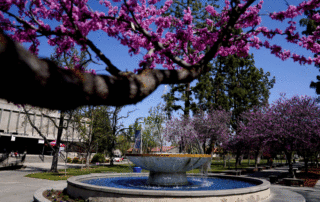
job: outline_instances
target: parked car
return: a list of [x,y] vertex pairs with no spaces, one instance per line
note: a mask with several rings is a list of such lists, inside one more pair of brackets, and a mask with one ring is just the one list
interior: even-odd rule
[[120,162],[124,159],[121,157],[115,157],[112,159],[116,162]]

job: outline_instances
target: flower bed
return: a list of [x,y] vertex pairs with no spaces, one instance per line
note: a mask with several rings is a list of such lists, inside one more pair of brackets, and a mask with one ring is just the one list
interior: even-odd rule
[[66,193],[61,190],[55,190],[51,189],[53,190],[48,190],[44,192],[43,191],[43,196],[47,199],[53,202],[84,202],[84,200],[80,198],[74,199],[75,198],[70,198]]

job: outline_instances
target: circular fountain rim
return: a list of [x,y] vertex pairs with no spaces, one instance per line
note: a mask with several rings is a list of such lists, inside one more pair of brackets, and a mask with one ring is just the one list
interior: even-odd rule
[[[110,173],[106,174],[93,174],[76,176],[70,177],[67,181],[68,186],[86,189],[94,191],[103,192],[122,194],[128,195],[145,196],[168,196],[181,197],[210,196],[222,196],[231,195],[248,194],[266,190],[270,188],[270,182],[266,180],[257,178],[236,176],[228,176],[213,174],[208,174],[208,177],[215,177],[246,181],[246,182],[250,182],[255,183],[258,185],[250,187],[233,189],[217,190],[193,191],[184,191],[176,190],[172,191],[162,190],[152,190],[130,189],[125,189],[93,185],[81,182],[81,181],[99,178],[116,177],[144,177],[149,175],[149,173]],[[201,177],[201,174],[187,174],[187,176],[194,176]]]
[[169,153],[171,154],[126,154],[126,156],[130,156],[145,157],[199,157],[197,158],[201,157],[205,157],[207,158],[212,156],[209,154],[181,154],[179,153],[175,154]]

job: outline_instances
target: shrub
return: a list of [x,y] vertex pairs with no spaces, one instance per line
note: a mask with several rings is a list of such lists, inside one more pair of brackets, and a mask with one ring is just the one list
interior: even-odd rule
[[94,155],[91,161],[91,163],[96,163],[97,162],[101,163],[105,163],[105,155],[100,153],[98,153]]
[[79,162],[79,158],[78,157],[74,157],[76,158],[73,158],[72,163],[78,163]]
[[72,161],[73,160],[69,157],[67,157],[67,163],[71,163]]
[[82,163],[82,162],[85,163],[86,163],[86,159],[85,158],[81,158],[79,161]]
[[69,196],[68,195],[64,195],[62,198],[64,201],[65,199],[65,201],[69,199]]

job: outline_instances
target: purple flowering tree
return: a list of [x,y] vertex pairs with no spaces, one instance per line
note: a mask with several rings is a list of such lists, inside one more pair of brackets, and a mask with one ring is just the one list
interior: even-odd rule
[[[302,97],[295,96],[290,99],[285,99],[283,94],[283,98],[277,101],[277,105],[273,107],[273,112],[276,117],[274,118],[281,116],[281,118],[276,120],[276,126],[275,130],[281,127],[281,131],[283,131],[283,135],[287,136],[286,141],[288,144],[284,147],[284,151],[287,157],[290,167],[292,155],[290,151],[294,150],[299,152],[304,158],[305,166],[307,170],[308,156],[313,153],[316,152],[319,147],[320,133],[320,109],[316,99],[306,96],[300,96]],[[285,143],[284,138],[282,138],[282,135],[278,134],[278,136],[272,136],[284,143]]]
[[[310,35],[301,37],[297,31],[295,19],[306,11],[318,8],[320,4],[319,0],[311,0],[305,1],[295,6],[291,5],[284,11],[270,13],[269,17],[274,20],[286,22],[288,26],[283,30],[277,28],[273,30],[261,25],[261,12],[263,1],[247,0],[225,0],[225,7],[219,13],[212,5],[206,6],[206,11],[212,16],[217,17],[218,21],[206,20],[208,27],[202,28],[196,28],[192,21],[192,14],[190,8],[185,9],[183,19],[178,19],[172,16],[160,17],[171,5],[173,0],[167,0],[162,8],[158,9],[155,5],[160,0],[126,0],[118,6],[114,6],[108,0],[100,0],[101,9],[93,10],[88,0],[1,0],[0,5],[0,57],[3,69],[0,85],[8,87],[1,89],[0,97],[16,103],[25,104],[53,109],[65,110],[74,109],[82,105],[103,105],[120,106],[138,103],[153,92],[161,84],[189,83],[198,78],[199,75],[208,71],[207,64],[218,55],[225,56],[233,54],[243,57],[248,55],[250,48],[259,49],[263,47],[270,50],[270,53],[283,60],[291,59],[302,64],[320,64],[320,56],[310,57],[297,54],[270,42],[273,37],[278,35],[290,43],[308,50],[311,55],[320,52],[320,46],[317,42],[320,38],[320,26]],[[69,54],[72,47],[79,46],[83,50],[94,56],[100,61],[106,65],[106,70],[112,75],[97,75],[60,68],[54,63],[47,59],[39,59],[39,37],[46,37],[48,45],[57,46],[56,54]],[[125,72],[116,67],[99,48],[100,44],[96,44],[88,38],[89,33],[98,31],[104,33],[106,37],[116,38],[123,45],[128,46],[130,55],[139,54],[143,48],[147,53],[140,62],[139,67],[135,67],[133,72]],[[319,22],[320,18],[317,14],[310,14],[309,18]],[[154,69],[156,64],[160,64],[169,70]],[[28,52],[19,43],[30,43]],[[238,34],[232,34],[233,28],[245,30]],[[155,31],[149,27],[153,22],[157,27]],[[267,41],[259,39],[258,35],[268,37]],[[187,44],[192,44],[193,51],[187,50]],[[168,28],[175,26],[175,32],[169,32]],[[202,53],[210,45],[209,51]],[[60,99],[58,95],[63,95],[65,99]],[[27,92],[29,96],[21,96]],[[112,0],[117,3],[121,0]],[[7,86],[11,82],[15,84]]]
[[[222,142],[226,140],[229,134],[229,131],[227,125],[230,121],[231,116],[230,113],[223,110],[216,110],[210,109],[207,115],[203,110],[199,110],[191,119],[190,117],[181,115],[181,118],[173,118],[166,123],[165,138],[166,136],[167,141],[172,142],[181,143],[182,140],[185,145],[196,145],[199,153],[208,153],[213,154],[213,148],[216,142]],[[209,147],[206,151],[206,147],[209,143]]]
[[256,169],[258,165],[258,155],[262,153],[263,152],[265,148],[265,144],[266,134],[268,134],[270,129],[266,124],[267,124],[267,120],[268,116],[265,115],[268,111],[268,105],[259,108],[255,106],[252,110],[245,112],[241,114],[241,118],[244,122],[238,122],[239,124],[239,131],[240,131],[237,135],[241,136],[246,139],[246,142],[248,146],[248,149],[252,151],[254,153],[255,165]]
[[[266,148],[271,149],[277,149],[280,151],[284,151],[289,164],[289,176],[294,176],[292,168],[292,155],[294,151],[303,151],[308,148],[312,151],[314,151],[320,139],[319,132],[320,118],[319,114],[320,110],[315,100],[307,96],[303,96],[301,97],[295,96],[290,99],[285,99],[283,94],[281,98],[274,103],[272,105],[269,109],[265,108],[252,114],[252,116],[247,116],[249,122],[245,125],[240,126],[245,130],[248,135],[248,139],[253,140],[258,140],[257,144],[265,145]],[[259,113],[261,117],[256,116]]]

